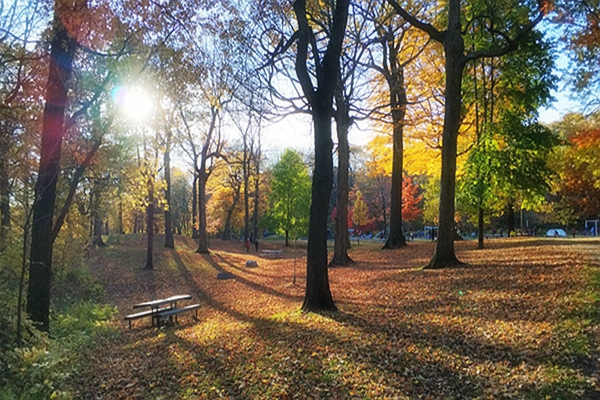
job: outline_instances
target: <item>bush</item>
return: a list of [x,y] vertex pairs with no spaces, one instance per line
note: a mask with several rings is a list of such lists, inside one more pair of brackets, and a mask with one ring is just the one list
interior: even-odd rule
[[17,399],[72,399],[71,395],[66,388],[78,362],[85,362],[78,359],[79,352],[85,347],[91,345],[99,335],[110,334],[112,328],[109,323],[116,310],[112,307],[101,304],[104,294],[103,289],[83,267],[65,269],[60,279],[54,282],[51,321],[51,337],[37,330],[31,321],[24,319],[22,323],[22,345],[18,348],[16,344],[17,332],[17,302],[21,268],[22,247],[18,240],[5,242],[0,255],[0,306],[3,311],[0,316],[0,400]]
[[65,388],[69,379],[78,366],[78,355],[83,348],[92,344],[97,336],[109,334],[114,331],[109,323],[116,311],[114,307],[87,302],[83,302],[54,317],[51,322],[52,339],[42,333],[37,332],[29,321],[25,322],[26,327],[25,331],[33,333],[28,337],[26,345],[20,348],[13,346],[8,348],[0,354],[0,399],[72,399],[71,395]]

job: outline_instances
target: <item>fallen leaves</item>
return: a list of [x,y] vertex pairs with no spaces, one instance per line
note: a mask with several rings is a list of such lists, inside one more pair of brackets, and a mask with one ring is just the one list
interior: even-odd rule
[[[149,321],[138,320],[131,332],[124,326],[118,335],[97,349],[77,382],[77,392],[81,398],[335,398],[546,398],[581,398],[598,391],[598,365],[589,362],[598,356],[599,321],[583,317],[567,323],[565,317],[590,306],[579,297],[597,257],[598,243],[587,240],[510,239],[491,241],[485,251],[476,251],[472,242],[457,243],[458,257],[469,265],[461,269],[426,271],[418,269],[432,252],[432,243],[413,243],[406,249],[382,252],[364,243],[350,254],[358,262],[350,267],[329,269],[332,291],[340,313],[306,314],[298,311],[303,297],[304,257],[297,261],[298,284],[293,286],[294,252],[286,248],[281,259],[261,259],[257,269],[244,268],[248,256],[240,243],[213,241],[214,254],[207,257],[194,253],[194,243],[180,237],[176,251],[157,248],[156,269],[151,274],[138,268],[143,257],[143,240],[133,237],[121,237],[122,243],[99,251],[90,257],[90,268],[106,288],[109,299],[124,316],[138,301],[185,292],[204,305],[199,314],[200,323],[182,317],[179,325],[158,330],[149,327]],[[231,281],[217,281],[215,277],[220,270],[235,275]]]

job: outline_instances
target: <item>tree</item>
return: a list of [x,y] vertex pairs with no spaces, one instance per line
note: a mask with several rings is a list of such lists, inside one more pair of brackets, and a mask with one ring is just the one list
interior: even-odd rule
[[[443,44],[445,60],[445,110],[443,134],[441,179],[438,237],[434,255],[426,268],[438,269],[460,264],[454,251],[455,225],[454,221],[457,147],[457,141],[462,115],[462,81],[464,70],[468,62],[482,58],[499,57],[519,48],[520,43],[543,18],[548,11],[549,3],[541,2],[535,18],[530,20],[527,5],[508,2],[502,11],[496,10],[490,16],[487,9],[482,14],[469,16],[469,21],[479,21],[501,45],[489,41],[483,49],[466,52],[462,22],[464,18],[460,0],[449,0],[447,7],[446,28],[441,31],[429,23],[423,22],[410,14],[394,0],[387,0],[396,12],[412,25],[426,33],[431,39]],[[493,17],[502,14],[502,19]]]
[[350,246],[348,223],[349,169],[350,148],[348,138],[348,133],[357,120],[364,119],[365,111],[360,109],[360,105],[366,95],[362,86],[366,80],[367,69],[363,65],[363,58],[366,52],[366,47],[363,42],[365,40],[366,20],[360,14],[361,5],[357,5],[350,13],[347,36],[341,56],[340,69],[334,96],[335,102],[335,109],[334,116],[336,124],[338,165],[336,175],[337,179],[335,183],[336,200],[334,221],[335,225],[334,240],[334,249],[333,256],[330,262],[330,266],[345,266],[353,262],[347,253]]
[[365,203],[362,198],[362,193],[359,189],[356,194],[353,211],[352,218],[353,224],[355,228],[355,232],[357,235],[357,243],[360,244],[360,230],[367,222],[368,218],[367,211],[368,213],[367,207]]
[[[404,129],[407,124],[406,118],[409,101],[407,93],[407,84],[405,76],[405,70],[418,56],[427,44],[423,38],[415,35],[406,22],[400,23],[393,18],[385,2],[382,7],[376,10],[374,15],[369,17],[372,21],[377,36],[374,42],[377,46],[377,53],[371,50],[369,67],[378,73],[384,80],[388,96],[388,101],[383,107],[390,112],[385,121],[391,125],[392,135],[392,154],[390,219],[388,236],[383,249],[395,249],[406,246],[402,223],[402,198],[404,162]],[[376,107],[382,107],[380,103]]]
[[[53,241],[52,234],[54,209],[56,197],[56,187],[59,175],[62,140],[64,136],[64,124],[65,110],[68,104],[67,85],[71,77],[73,61],[77,47],[77,40],[62,22],[72,10],[64,2],[56,1],[54,9],[50,62],[46,92],[46,103],[44,111],[40,160],[33,207],[33,222],[31,238],[32,244],[31,248],[29,282],[27,301],[27,311],[32,321],[39,323],[39,328],[44,331],[49,331],[49,316]],[[84,4],[77,4],[80,9]]]
[[[309,21],[311,14],[307,12],[306,0],[295,0],[294,11],[298,25],[297,38],[296,71],[304,96],[310,105],[313,120],[315,143],[315,165],[313,175],[307,256],[307,283],[302,309],[308,311],[337,310],[330,292],[327,265],[327,224],[333,176],[331,124],[333,99],[339,71],[339,63],[348,15],[349,0],[338,0],[331,4],[333,8],[328,40],[324,53],[317,47],[319,43]],[[315,72],[316,88],[308,68],[308,56],[317,57],[312,60]],[[312,51],[309,55],[309,46]]]
[[165,189],[164,197],[165,195],[166,207],[164,212],[165,224],[165,247],[173,249],[175,248],[172,224],[172,203],[171,194],[172,188],[170,155],[172,143],[171,137],[172,135],[169,127],[167,127],[165,148],[164,155],[164,167]]
[[422,208],[420,207],[423,197],[419,192],[419,186],[411,176],[405,174],[402,183],[403,188],[402,191],[403,195],[402,202],[402,211],[404,220],[408,222],[414,221],[421,217],[423,213]]
[[171,188],[172,188],[170,208],[173,222],[173,227],[179,235],[188,235],[192,232],[190,206],[191,200],[191,186],[183,172],[175,168],[173,171],[172,183]]
[[[484,214],[490,210],[491,204],[498,198],[494,185],[505,172],[495,170],[493,157],[498,156],[498,147],[505,147],[506,143],[502,135],[512,129],[522,129],[506,125],[515,123],[515,118],[521,119],[524,125],[529,126],[537,119],[537,110],[548,103],[551,97],[550,92],[556,78],[552,73],[554,65],[550,47],[542,38],[541,33],[533,32],[520,44],[520,51],[507,54],[501,59],[479,60],[473,63],[471,78],[465,83],[466,91],[466,103],[474,103],[474,119],[476,134],[476,142],[470,153],[464,175],[461,179],[460,190],[463,199],[477,210],[478,240],[478,248],[483,248]],[[540,168],[545,165],[545,159],[540,160],[537,156],[540,149],[535,147],[541,144],[540,139],[534,136],[533,141],[520,141],[521,145],[526,146],[535,156],[523,155],[530,160],[541,161]],[[470,40],[477,41],[476,31]],[[532,180],[537,178],[532,172]],[[521,165],[524,160],[517,160]],[[509,169],[516,169],[516,164]]]
[[561,134],[565,141],[564,145],[559,149],[552,162],[557,168],[560,178],[556,184],[557,199],[555,211],[574,216],[581,223],[588,219],[597,219],[600,214],[600,186],[598,178],[599,171],[598,166],[598,149],[600,145],[600,130],[585,126],[570,132],[562,126],[565,121],[572,118],[572,115],[566,115],[560,123],[555,123],[552,127],[555,131]]
[[544,200],[545,194],[549,192],[551,187],[550,183],[555,173],[548,163],[550,155],[559,144],[559,139],[546,127],[540,124],[522,119],[517,116],[509,114],[503,118],[502,145],[496,150],[492,160],[493,172],[500,193],[504,194],[507,207],[508,233],[515,232],[515,220],[514,213],[517,200],[521,198],[521,203],[526,202],[533,204]]
[[597,94],[600,83],[600,70],[598,66],[600,42],[600,8],[597,2],[583,0],[585,1],[558,1],[559,16],[555,21],[557,26],[555,28],[560,30],[561,37],[565,42],[571,62],[569,73],[564,75],[566,79],[577,93],[581,102],[587,103],[587,109],[594,111],[599,109],[600,105]]
[[272,169],[271,188],[272,192],[270,198],[271,206],[267,213],[267,217],[278,230],[282,230],[285,235],[285,245],[289,246],[290,233],[293,239],[307,232],[310,209],[310,178],[308,174],[307,168],[299,154],[293,150],[286,149],[277,164]]
[[17,0],[3,5],[0,9],[0,89],[0,242],[5,239],[11,225],[11,205],[10,201],[11,191],[14,186],[14,170],[10,164],[20,164],[23,160],[15,163],[16,140],[20,132],[28,131],[27,127],[30,116],[38,114],[37,105],[32,99],[42,97],[43,93],[40,88],[43,84],[35,80],[40,78],[36,69],[43,65],[38,54],[27,45],[33,41],[33,37],[41,29],[39,25],[44,18],[43,13],[39,8],[44,6],[39,2],[21,1]]
[[229,152],[225,155],[225,159],[219,161],[207,184],[207,192],[210,196],[210,200],[207,206],[207,217],[211,222],[209,228],[211,232],[220,232],[222,240],[230,240],[240,226],[240,221],[244,219],[243,214],[239,206],[244,182],[242,161],[243,155],[243,151],[238,148],[234,151]]

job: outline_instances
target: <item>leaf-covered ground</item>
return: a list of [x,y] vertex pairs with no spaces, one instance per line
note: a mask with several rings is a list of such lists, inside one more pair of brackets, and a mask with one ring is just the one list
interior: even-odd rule
[[[600,335],[600,241],[589,239],[505,239],[488,241],[486,250],[475,250],[475,242],[457,242],[457,256],[468,264],[465,268],[431,271],[421,269],[433,252],[433,243],[416,242],[398,251],[379,251],[381,244],[362,243],[350,252],[356,263],[350,267],[330,269],[331,290],[340,312],[310,315],[299,311],[304,294],[305,250],[286,248],[280,259],[265,259],[252,253],[246,254],[241,242],[212,241],[212,255],[198,255],[191,239],[177,238],[177,250],[165,250],[157,240],[154,271],[142,270],[145,258],[143,236],[122,236],[105,247],[91,252],[88,266],[106,288],[107,300],[118,307],[115,334],[101,338],[87,354],[82,354],[86,364],[74,381],[75,397],[93,399],[196,399],[200,398],[263,399],[321,398],[342,399],[499,399],[503,398],[562,399],[600,398],[598,362]],[[197,323],[188,314],[180,317],[179,324],[152,329],[148,320],[136,320],[131,331],[122,317],[132,312],[133,303],[188,292],[202,305]],[[217,280],[215,275],[223,270],[235,275],[231,280]],[[245,268],[245,260],[257,259],[259,268]],[[293,285],[295,267],[297,278]]]

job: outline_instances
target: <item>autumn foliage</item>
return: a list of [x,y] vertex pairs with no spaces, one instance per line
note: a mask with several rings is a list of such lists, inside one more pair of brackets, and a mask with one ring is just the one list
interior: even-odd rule
[[[298,312],[303,297],[304,279],[292,284],[294,258],[304,252],[285,248],[282,259],[258,259],[259,269],[245,269],[246,258],[241,242],[212,241],[215,250],[212,255],[196,255],[192,241],[179,236],[176,250],[159,249],[155,271],[140,271],[135,261],[143,256],[143,238],[129,235],[90,256],[88,266],[106,290],[108,301],[118,307],[113,333],[102,338],[82,356],[85,365],[72,381],[77,398],[298,398],[433,398],[553,398],[576,399],[597,395],[598,297],[599,287],[597,240],[511,239],[491,241],[487,250],[476,251],[473,241],[456,244],[459,256],[470,264],[469,268],[435,271],[421,270],[434,248],[431,242],[417,242],[398,252],[383,252],[368,244],[350,251],[356,265],[330,270],[332,290],[340,312],[313,314]],[[178,324],[158,329],[149,327],[149,321],[139,320],[130,331],[122,320],[136,302],[186,292],[202,305],[198,323],[183,315]],[[218,281],[214,276],[224,270],[235,276],[232,280]],[[266,243],[271,248],[282,244]]]

